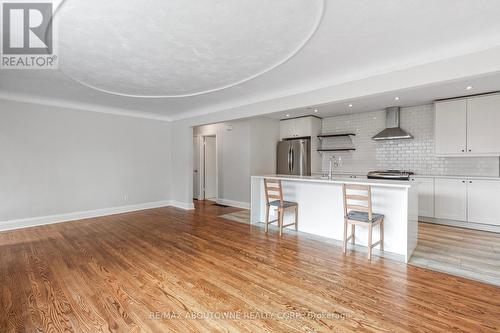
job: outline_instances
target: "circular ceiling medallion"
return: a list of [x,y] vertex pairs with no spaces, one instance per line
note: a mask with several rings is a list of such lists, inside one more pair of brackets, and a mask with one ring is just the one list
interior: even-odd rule
[[83,84],[98,90],[119,95],[142,97],[181,97],[198,95],[230,87],[259,76],[285,62],[301,49],[316,31],[323,13],[323,0],[218,0],[211,1],[189,0],[144,0],[140,1],[124,0],[66,0],[55,15],[59,25],[59,68],[66,74]]

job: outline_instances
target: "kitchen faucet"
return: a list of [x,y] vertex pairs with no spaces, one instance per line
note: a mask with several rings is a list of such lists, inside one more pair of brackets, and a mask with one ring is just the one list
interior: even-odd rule
[[335,156],[331,156],[333,157],[330,157],[329,162],[329,166],[328,179],[331,180],[332,180],[333,176],[332,162],[335,158]]

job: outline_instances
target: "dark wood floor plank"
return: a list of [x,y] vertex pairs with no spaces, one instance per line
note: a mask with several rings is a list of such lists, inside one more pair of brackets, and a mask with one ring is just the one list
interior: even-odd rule
[[[218,207],[207,203],[196,203],[198,210],[192,211],[164,208],[0,233],[0,332],[66,331],[85,332],[204,332],[208,331],[249,332],[330,332],[436,332],[440,331],[475,332],[499,331],[500,324],[500,288],[465,279],[402,264],[378,257],[369,262],[363,253],[351,252],[343,256],[341,249],[318,237],[287,231],[281,239],[273,229],[267,235],[262,228],[221,219],[219,215],[234,212],[238,209]],[[238,313],[255,316],[241,320],[228,319],[220,316]],[[478,242],[474,247],[481,251],[492,245]],[[284,314],[300,316],[296,318],[271,317]],[[204,315],[192,320],[187,314]],[[160,319],[151,314],[164,315]]]
[[18,332],[29,331],[31,328],[31,321],[28,315],[28,308],[26,300],[23,296],[24,288],[19,286],[22,276],[22,264],[13,260],[22,250],[22,244],[9,249],[5,249],[10,257],[8,261],[7,272],[7,277],[5,281],[5,288],[4,297],[2,302],[6,318],[6,331],[11,332]]

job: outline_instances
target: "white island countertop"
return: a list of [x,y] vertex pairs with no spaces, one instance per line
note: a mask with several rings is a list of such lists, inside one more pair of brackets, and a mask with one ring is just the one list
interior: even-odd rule
[[353,178],[348,176],[340,175],[334,175],[331,179],[320,176],[308,176],[286,175],[278,175],[266,175],[252,176],[252,178],[256,178],[277,179],[284,180],[322,183],[343,184],[343,183],[350,184],[359,184],[375,186],[400,187],[411,187],[415,185],[415,183],[410,181],[393,180],[377,179],[368,179],[366,176]]

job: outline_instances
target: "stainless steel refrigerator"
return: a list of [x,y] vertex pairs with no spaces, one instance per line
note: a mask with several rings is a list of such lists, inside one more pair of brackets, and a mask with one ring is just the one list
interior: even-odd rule
[[311,146],[310,139],[297,139],[293,140],[286,140],[278,142],[277,153],[277,174],[294,175],[311,175]]

